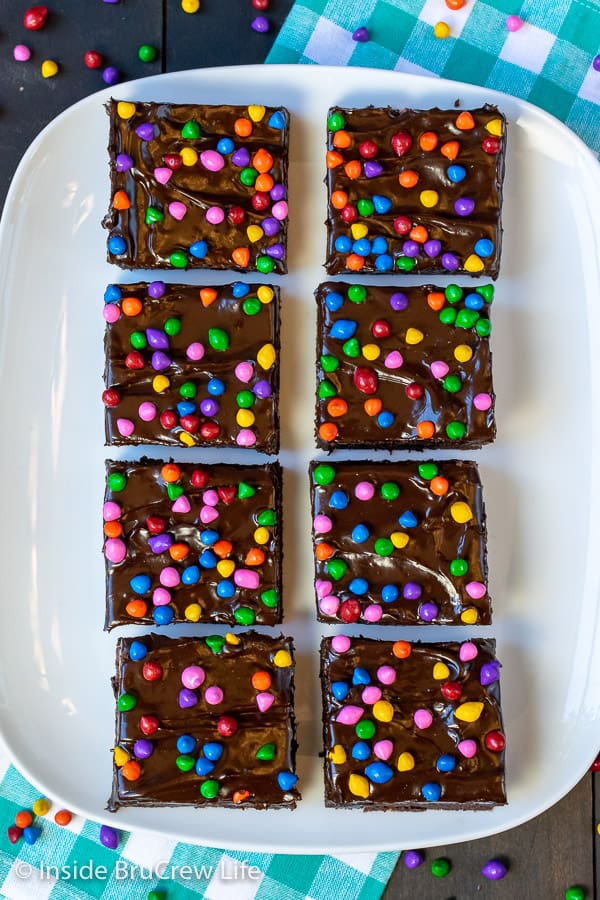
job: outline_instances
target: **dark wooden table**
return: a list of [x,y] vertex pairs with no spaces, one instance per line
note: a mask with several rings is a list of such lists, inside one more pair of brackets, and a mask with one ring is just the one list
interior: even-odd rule
[[[118,67],[124,80],[175,70],[222,65],[261,63],[293,0],[272,0],[267,14],[272,28],[268,34],[256,34],[249,25],[257,13],[249,0],[201,0],[201,10],[195,15],[184,14],[179,0],[122,0],[117,4],[93,0],[44,0],[51,12],[42,31],[28,32],[21,23],[28,4],[25,0],[0,0],[0,203],[4,201],[10,179],[29,142],[59,112],[82,97],[105,87],[100,71],[87,69],[82,58],[89,49],[101,52],[106,64]],[[562,900],[567,887],[577,884],[585,888],[587,897],[596,897],[600,880],[596,855],[596,822],[600,821],[600,808],[593,782],[599,775],[586,775],[573,791],[551,810],[521,827],[492,838],[425,851],[425,863],[417,870],[408,870],[400,861],[383,896],[416,900],[467,900],[474,898],[506,900]],[[509,874],[503,881],[491,882],[480,876],[481,867],[492,857],[503,859],[509,866]],[[450,874],[443,879],[432,876],[429,863],[437,857],[445,857],[453,863]],[[58,76],[44,80],[40,74],[41,61],[51,57],[61,66]],[[17,43],[28,44],[34,53],[27,64],[13,61],[12,50]],[[142,43],[158,48],[157,60],[149,64],[139,61],[137,51]]]

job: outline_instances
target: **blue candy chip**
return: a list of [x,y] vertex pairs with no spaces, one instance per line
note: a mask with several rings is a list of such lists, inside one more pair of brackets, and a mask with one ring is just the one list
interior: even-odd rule
[[41,828],[33,826],[29,826],[24,828],[22,836],[26,844],[32,845],[36,842],[41,835]]
[[383,601],[387,603],[393,602],[397,599],[399,595],[399,591],[396,586],[391,584],[387,584],[382,588],[381,595]]
[[209,774],[213,771],[215,767],[214,762],[204,757],[199,757],[196,762],[195,771],[198,776],[205,776]]
[[199,558],[199,562],[202,567],[206,569],[211,569],[216,567],[218,561],[216,556],[214,552],[209,549],[205,549],[202,553]]
[[208,742],[204,744],[202,749],[204,756],[208,759],[212,761],[218,761],[221,757],[223,753],[223,745],[217,742]]
[[362,238],[355,241],[352,246],[352,251],[356,254],[364,257],[368,256],[371,252],[371,242],[366,238]]
[[250,286],[242,282],[238,281],[233,284],[232,288],[232,292],[234,297],[239,299],[245,297],[250,291]]
[[351,750],[351,754],[354,759],[360,760],[364,760],[368,759],[371,754],[371,750],[370,745],[363,741],[359,741],[353,745]]
[[218,378],[211,378],[207,384],[207,392],[212,396],[221,396],[225,391],[225,385],[223,381]]
[[187,401],[180,401],[177,405],[177,410],[180,417],[193,414],[196,412],[197,406],[195,403],[185,400]]
[[412,511],[406,509],[398,519],[398,523],[404,528],[412,528],[417,526],[418,522],[416,517]]
[[235,145],[232,139],[227,137],[222,137],[218,142],[216,148],[219,153],[223,155],[227,155],[233,151],[235,147]]
[[352,677],[352,683],[355,685],[367,685],[371,683],[371,678],[368,671],[366,669],[359,667],[354,669]]
[[183,584],[188,585],[193,585],[197,584],[200,579],[200,571],[199,567],[195,565],[191,565],[184,569],[181,576],[181,580]]
[[392,426],[394,422],[394,416],[391,412],[387,411],[383,411],[378,414],[377,419],[377,423],[380,427],[384,428],[388,428]]
[[194,257],[198,259],[202,259],[206,257],[208,250],[208,246],[206,241],[200,240],[192,244],[189,249],[189,253]]
[[479,310],[483,308],[485,302],[483,298],[480,294],[475,293],[471,293],[467,295],[464,301],[465,307],[469,309],[475,310]]
[[268,125],[273,128],[280,130],[285,129],[286,120],[284,115],[279,111],[275,111],[271,116],[268,121]]
[[345,341],[353,337],[357,329],[357,322],[353,320],[340,319],[334,322],[330,330],[330,337],[334,339]]
[[345,682],[334,682],[331,686],[332,692],[336,700],[343,701],[348,694],[349,690],[349,685]]
[[362,578],[354,578],[349,585],[349,590],[353,593],[360,596],[360,595],[366,594],[369,588],[369,585],[366,579]]
[[212,529],[204,529],[200,534],[200,539],[203,545],[208,546],[212,546],[219,538],[219,533]]
[[147,655],[148,651],[145,645],[141,641],[135,640],[131,643],[129,650],[129,656],[132,661],[140,661],[144,659]]
[[352,246],[352,240],[347,236],[342,235],[335,239],[335,250],[340,253],[348,253]]
[[154,607],[153,619],[156,625],[167,625],[171,623],[174,617],[174,610],[168,605]]
[[381,214],[386,214],[391,209],[392,205],[392,200],[386,196],[378,195],[373,195],[372,200],[376,213]]
[[216,592],[218,596],[222,599],[229,599],[235,594],[236,590],[234,585],[231,581],[227,580],[222,580],[217,586]]
[[453,771],[456,765],[455,757],[450,754],[444,754],[439,756],[436,762],[436,766],[439,772],[449,772]]
[[388,249],[388,243],[386,239],[382,236],[378,236],[373,239],[372,244],[372,252],[377,255],[387,253]]
[[288,791],[292,789],[296,784],[298,780],[298,776],[291,772],[287,771],[283,771],[278,774],[277,778],[279,786],[282,791]]
[[353,541],[357,543],[361,543],[367,540],[370,534],[369,528],[365,524],[361,523],[353,528],[351,535]]
[[447,170],[447,175],[450,181],[454,183],[459,183],[463,181],[467,174],[466,170],[463,166],[457,165],[450,165]]
[[178,752],[181,754],[188,755],[192,753],[195,748],[196,744],[196,740],[193,736],[184,734],[179,737],[176,744]]
[[149,575],[143,574],[139,574],[130,579],[130,587],[137,595],[142,595],[148,592],[151,587],[151,579]]
[[343,306],[344,300],[343,296],[340,293],[331,291],[326,298],[326,306],[330,311],[335,312],[339,310]]
[[122,254],[126,252],[127,246],[125,239],[119,235],[112,235],[108,240],[108,248],[109,252],[113,255],[118,255]]
[[341,510],[346,508],[349,502],[349,498],[347,493],[341,490],[337,490],[331,495],[330,499],[329,504],[332,508]]
[[494,245],[492,241],[488,239],[480,239],[475,243],[474,247],[474,251],[479,257],[486,258],[492,254],[494,250]]
[[428,801],[435,802],[439,800],[441,796],[441,788],[439,784],[434,782],[424,784],[421,790],[422,795],[424,799]]
[[104,303],[114,303],[122,298],[122,293],[119,287],[113,284],[108,286],[105,291],[104,296]]
[[376,256],[375,263],[375,268],[379,271],[385,272],[393,270],[393,257],[386,253]]
[[386,784],[393,776],[393,771],[390,766],[389,766],[383,762],[373,762],[365,768],[365,774],[370,781],[377,784]]

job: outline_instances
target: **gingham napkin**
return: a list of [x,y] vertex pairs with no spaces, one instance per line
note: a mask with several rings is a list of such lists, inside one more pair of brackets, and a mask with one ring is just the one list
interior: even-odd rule
[[[53,814],[62,806],[56,802],[47,816],[36,821],[43,833],[33,847],[21,842],[14,846],[8,840],[6,830],[19,810],[31,808],[39,793],[12,765],[0,745],[0,899],[5,900],[64,900],[71,898],[106,900],[145,900],[150,890],[164,891],[165,900],[301,900],[308,898],[319,900],[379,900],[397,858],[397,853],[368,853],[343,856],[292,856],[229,851],[206,847],[195,847],[160,837],[122,832],[118,850],[108,850],[99,843],[100,825],[76,816],[67,828],[54,825]],[[53,867],[63,868],[58,881]]]
[[[525,99],[545,109],[567,124],[596,152],[600,152],[600,72],[593,68],[592,61],[600,51],[600,0],[468,0],[460,11],[450,11],[443,0],[299,0],[294,5],[267,58],[266,63],[296,63],[365,66],[443,77],[496,89]],[[441,40],[434,36],[433,26],[441,20],[451,27],[450,37]],[[506,17],[518,14],[525,23],[519,31],[507,31]],[[353,31],[363,26],[368,29],[370,41],[363,43],[352,40]]]

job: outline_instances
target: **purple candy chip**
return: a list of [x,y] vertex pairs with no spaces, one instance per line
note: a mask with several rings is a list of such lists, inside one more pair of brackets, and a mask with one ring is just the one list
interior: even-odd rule
[[409,302],[408,298],[403,292],[397,292],[392,294],[390,298],[390,304],[391,308],[395,311],[404,311],[408,306]]

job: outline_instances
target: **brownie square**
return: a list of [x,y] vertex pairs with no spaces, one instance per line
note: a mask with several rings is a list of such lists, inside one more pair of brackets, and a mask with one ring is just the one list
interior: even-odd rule
[[106,569],[106,629],[125,624],[166,625],[184,622],[208,622],[235,625],[272,625],[281,621],[282,541],[281,468],[277,462],[261,466],[213,465],[165,462],[143,459],[139,462],[107,461],[104,509],[104,550]]
[[389,462],[334,461],[330,463],[312,462],[310,474],[318,617],[321,621],[389,625],[485,625],[491,623],[491,602],[487,591],[486,516],[477,464],[465,461]]
[[283,107],[178,105],[110,100],[106,107],[110,120],[109,148],[111,188],[111,207],[103,223],[110,232],[108,240],[108,260],[124,268],[197,268],[286,273],[288,129],[289,115]]
[[124,637],[117,642],[117,673],[112,682],[117,701],[113,786],[108,808],[112,812],[123,806],[168,806],[183,805],[270,809],[283,807],[294,808],[300,795],[296,787],[295,763],[294,674],[293,641],[285,636],[270,637],[248,632],[238,635],[214,635],[171,639],[149,633],[138,639]]
[[268,285],[233,284],[210,287],[165,284],[158,282],[110,286],[105,293],[105,379],[106,440],[109,445],[138,444],[161,444],[190,447],[201,446],[249,448],[273,454],[279,450],[279,289]]
[[506,120],[496,107],[488,105],[474,110],[417,110],[368,107],[356,109],[331,108],[328,118],[327,159],[328,213],[327,272],[410,273],[432,273],[498,276],[502,236],[501,219],[502,187],[504,171]]
[[325,803],[326,807],[404,810],[429,808],[446,809],[485,809],[506,803],[504,780],[504,737],[500,704],[499,663],[495,657],[495,642],[491,639],[452,643],[388,642],[340,635],[324,639],[321,646],[321,672],[323,703]]
[[427,285],[398,288],[326,281],[315,291],[318,309],[317,358],[316,439],[319,448],[379,448],[383,449],[476,448],[495,439],[494,399],[490,344],[490,307],[495,289],[489,283],[469,290],[453,284],[443,288]]

